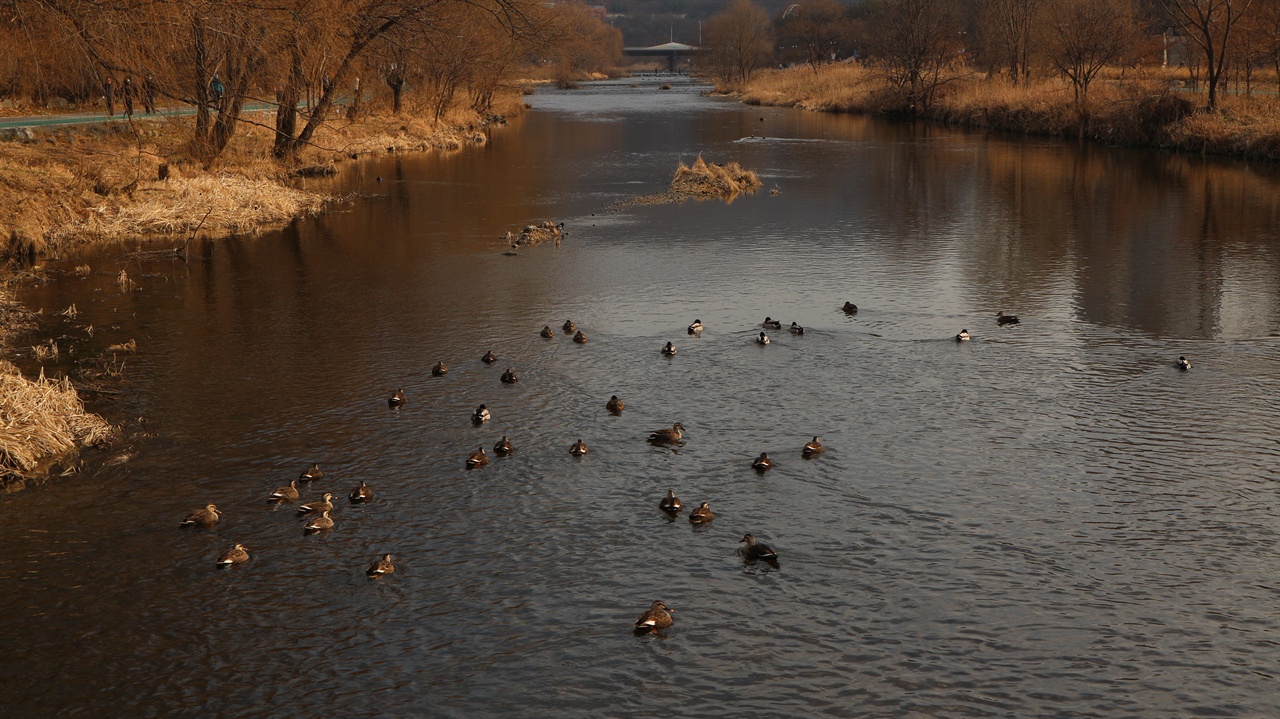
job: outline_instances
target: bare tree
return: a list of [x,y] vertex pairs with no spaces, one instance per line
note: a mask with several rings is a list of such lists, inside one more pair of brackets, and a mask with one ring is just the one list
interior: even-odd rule
[[903,95],[907,107],[912,113],[923,114],[930,108],[939,90],[949,79],[947,73],[961,63],[964,44],[961,9],[957,0],[875,0],[871,8],[866,42],[877,61],[885,67],[889,78]]
[[1058,0],[1049,8],[1047,49],[1053,65],[1073,83],[1075,104],[1083,119],[1087,117],[1089,86],[1103,68],[1121,58],[1134,43],[1136,34],[1133,21],[1131,0]]
[[717,75],[726,82],[747,82],[755,70],[773,56],[774,45],[773,29],[767,14],[762,8],[749,0],[735,0],[727,9],[706,23],[704,29],[704,43],[709,49],[710,60]]
[[848,7],[836,0],[808,0],[804,3],[788,6],[778,24],[778,33],[783,43],[797,46],[802,50],[805,61],[816,71],[822,63],[829,61],[835,53],[849,45],[853,27],[848,17]]
[[1032,46],[1046,0],[976,0],[974,8],[977,14],[977,20],[995,66],[996,57],[1008,70],[1010,78],[1015,85],[1030,79]]
[[1254,0],[1158,0],[1161,4],[1199,49],[1205,61],[1205,74],[1208,86],[1207,109],[1217,110],[1219,83],[1227,66],[1227,60],[1231,47],[1232,36],[1241,20],[1249,12]]

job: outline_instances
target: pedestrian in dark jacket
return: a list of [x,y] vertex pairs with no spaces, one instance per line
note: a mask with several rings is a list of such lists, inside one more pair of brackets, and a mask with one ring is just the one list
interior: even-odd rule
[[126,117],[132,118],[134,111],[134,98],[136,91],[131,78],[127,76],[122,82],[121,91],[121,95],[124,105],[124,110]]
[[148,114],[152,114],[156,112],[155,103],[155,92],[156,86],[154,76],[149,73],[144,81],[142,98],[144,106],[144,111]]
[[108,116],[114,118],[115,100],[115,87],[114,80],[109,74],[104,81],[103,87]]

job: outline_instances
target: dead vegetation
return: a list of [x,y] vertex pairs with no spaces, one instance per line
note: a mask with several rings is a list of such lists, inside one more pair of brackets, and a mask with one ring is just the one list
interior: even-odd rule
[[105,445],[114,436],[114,429],[100,416],[85,411],[78,394],[68,379],[48,380],[42,372],[36,380],[25,379],[16,367],[9,362],[0,360],[0,475],[8,478],[25,476],[37,471],[51,459],[60,457],[81,447]]
[[558,245],[563,235],[563,223],[557,224],[547,220],[539,224],[528,225],[523,228],[518,236],[508,232],[506,237],[511,240],[513,246],[536,246],[551,241]]
[[707,163],[700,154],[691,166],[680,162],[666,192],[641,196],[622,202],[619,206],[665,204],[681,203],[691,198],[697,200],[722,199],[728,204],[742,194],[753,194],[763,185],[754,171],[743,168],[736,161],[727,164]]

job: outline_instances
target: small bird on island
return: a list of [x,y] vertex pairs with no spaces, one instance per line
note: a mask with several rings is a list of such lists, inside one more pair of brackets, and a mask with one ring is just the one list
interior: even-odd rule
[[438,361],[433,367],[431,371],[431,375],[438,377],[443,376],[448,373],[448,369],[442,361]]
[[406,401],[406,396],[402,389],[398,389],[387,400],[390,407],[395,408],[402,406]]
[[496,454],[503,455],[511,454],[514,450],[514,447],[505,434],[495,445],[493,449]]
[[789,331],[793,334],[801,335],[805,332],[804,328],[793,321],[789,327]]
[[695,335],[703,331],[703,325],[699,319],[696,319],[688,326],[687,331],[689,335]]
[[553,338],[555,335],[554,331],[548,325],[543,328],[540,334],[542,338]]
[[579,438],[570,448],[570,453],[575,456],[580,457],[588,453],[589,450],[586,444]]
[[575,343],[584,344],[588,342],[588,337],[580,330],[575,333],[573,340]]
[[471,469],[488,464],[489,459],[483,447],[484,446],[480,446],[467,457],[466,464],[466,468]]
[[1185,356],[1180,356],[1175,364],[1177,368],[1184,371],[1190,369],[1192,365],[1190,361],[1185,358]]
[[606,404],[606,409],[611,412],[617,414],[621,413],[625,409],[625,405],[616,395],[612,395],[610,399]]
[[330,518],[329,511],[324,511],[317,517],[313,517],[304,527],[304,533],[312,533],[330,529],[334,527],[334,520]]
[[692,512],[689,519],[690,523],[697,524],[704,524],[713,520],[715,516],[709,507],[709,503],[704,501],[696,508]]
[[372,490],[365,482],[361,481],[358,486],[353,489],[348,495],[349,501],[353,503],[363,503],[371,500],[374,495]]
[[767,561],[776,561],[778,555],[771,547],[765,544],[757,542],[753,535],[746,533],[740,541],[747,546],[740,548],[745,559],[750,562],[762,560]]
[[562,326],[563,331],[566,333],[574,332],[577,330],[577,326],[570,320],[566,320]]
[[507,368],[501,376],[500,380],[504,383],[511,384],[518,382],[520,380],[512,368]]
[[655,633],[670,627],[673,622],[670,609],[661,600],[657,600],[652,603],[650,608],[637,619],[634,625],[634,632],[639,635]]
[[682,509],[682,505],[679,499],[675,496],[674,491],[669,489],[667,495],[660,501],[659,508],[664,512],[671,515],[679,514]]
[[842,309],[845,313],[850,315],[858,313],[858,307],[851,302],[846,301],[843,306]]
[[187,514],[185,518],[180,522],[180,526],[189,526],[210,527],[217,524],[220,519],[221,513],[214,504],[208,504],[203,508],[197,509]]
[[1012,315],[1006,315],[1003,311],[999,311],[996,316],[998,325],[1016,324],[1020,322],[1019,317]]
[[782,327],[781,321],[772,319],[771,317],[767,317],[762,324],[762,326],[768,329],[781,329]]
[[666,345],[659,351],[665,356],[670,357],[676,355],[678,350],[671,342],[667,342]]
[[967,329],[963,329],[955,336],[954,340],[958,342],[969,341],[970,339],[970,334]]
[[765,332],[761,331],[755,341],[757,344],[764,345],[768,345],[772,342]]
[[226,567],[248,561],[249,555],[245,547],[241,544],[237,543],[220,554],[216,562],[219,567]]
[[376,579],[395,572],[396,568],[392,561],[392,554],[384,554],[380,559],[379,559],[370,564],[366,571],[366,576],[371,579]]
[[318,464],[312,464],[311,466],[301,472],[298,478],[299,481],[311,481],[322,478],[324,477],[324,473]]
[[299,497],[297,485],[297,480],[291,480],[289,485],[279,487],[271,493],[267,499],[268,502],[296,501]]
[[483,357],[482,355],[481,361],[487,364],[492,364],[496,362],[498,358],[492,351],[488,351]]
[[334,496],[330,493],[324,493],[321,500],[300,505],[297,509],[297,514],[313,514],[333,510],[332,497]]
[[814,436],[812,440],[804,445],[802,452],[802,456],[808,458],[823,452],[825,448],[820,442],[818,437]]
[[671,443],[680,442],[683,436],[685,429],[681,423],[677,422],[669,429],[665,428],[652,431],[648,439],[654,442],[666,442]]
[[491,414],[484,403],[477,407],[472,416],[473,423],[480,424],[489,421],[491,418]]
[[758,457],[753,460],[751,467],[761,473],[773,468],[773,463],[766,453],[762,452]]

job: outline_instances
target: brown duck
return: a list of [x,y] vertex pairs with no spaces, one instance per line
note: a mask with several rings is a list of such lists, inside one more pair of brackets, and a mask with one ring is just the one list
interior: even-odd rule
[[395,566],[392,561],[392,555],[388,553],[384,555],[379,559],[370,564],[366,571],[366,576],[372,579],[375,579],[395,572]]
[[634,631],[638,634],[648,634],[663,630],[671,626],[673,622],[671,611],[662,600],[657,600],[652,603],[650,608],[637,619],[634,625]]
[[204,508],[196,509],[191,512],[180,522],[180,526],[191,526],[210,527],[216,524],[220,519],[221,513],[214,504],[208,504]]

